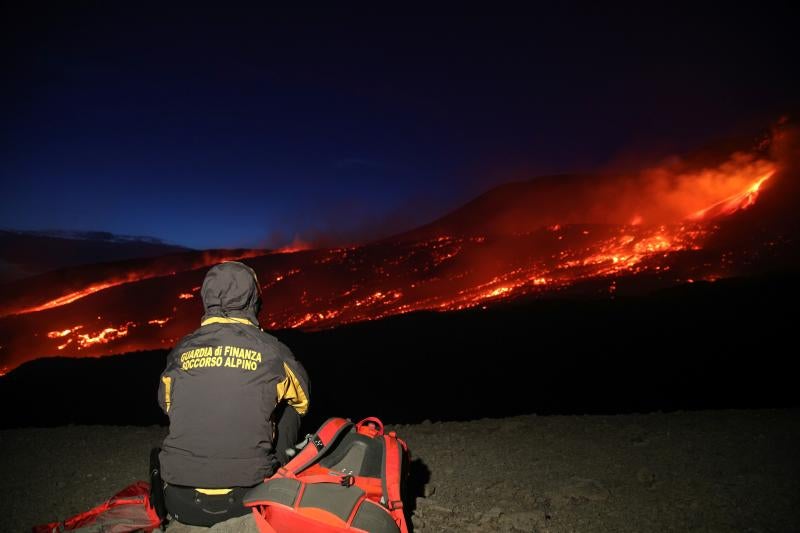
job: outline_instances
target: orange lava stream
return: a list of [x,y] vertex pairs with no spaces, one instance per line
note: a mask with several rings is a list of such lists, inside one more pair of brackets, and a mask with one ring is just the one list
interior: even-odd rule
[[746,209],[755,204],[761,188],[764,183],[774,175],[774,170],[760,178],[746,190],[740,193],[733,195],[718,202],[713,205],[692,214],[689,218],[693,220],[702,220],[709,217],[730,215],[739,210]]
[[95,345],[108,343],[128,335],[129,328],[137,326],[134,322],[130,321],[117,327],[107,327],[100,331],[92,333],[77,334],[76,331],[85,328],[81,324],[65,330],[48,332],[48,338],[61,338],[70,336],[64,343],[57,346],[57,350],[62,350],[74,342],[76,343],[78,350],[89,348]]
[[22,309],[12,314],[23,314],[41,311],[69,304],[75,301],[95,293],[114,286],[133,281],[137,281],[145,278],[138,278],[135,276],[130,276],[126,279],[122,280],[117,280],[91,286],[85,289],[73,292],[55,299],[47,302],[41,305]]
[[78,334],[78,343],[79,349],[89,347],[95,344],[106,344],[111,341],[127,335],[128,333],[128,328],[135,324],[129,322],[116,328],[112,327],[108,327],[94,334]]
[[[9,314],[16,315],[38,312],[70,304],[89,295],[123,284],[176,274],[176,271],[168,272],[132,272],[122,277],[111,279],[59,297],[39,305],[21,309]],[[220,258],[216,258],[212,261],[204,260],[193,266],[189,269],[202,268],[218,262],[231,261],[261,255],[261,251],[251,251],[246,253]],[[194,298],[193,294],[185,293],[178,296],[182,299]]]

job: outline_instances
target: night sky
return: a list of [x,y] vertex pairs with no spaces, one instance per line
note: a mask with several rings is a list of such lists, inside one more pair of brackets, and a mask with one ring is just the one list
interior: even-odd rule
[[155,237],[195,248],[281,245],[297,237],[331,243],[371,239],[427,222],[496,184],[537,175],[596,170],[631,156],[657,158],[766,125],[799,109],[792,16],[773,7],[745,10],[662,7],[656,12],[604,8],[488,14],[444,10],[424,16],[349,4],[308,13],[270,10],[178,8],[120,2],[55,2],[28,8],[2,8],[3,54],[0,229],[98,230]]

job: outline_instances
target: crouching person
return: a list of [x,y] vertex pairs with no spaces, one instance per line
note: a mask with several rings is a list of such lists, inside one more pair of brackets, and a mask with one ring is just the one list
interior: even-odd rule
[[212,267],[205,277],[201,291],[205,311],[200,328],[183,338],[169,354],[159,387],[159,403],[170,419],[170,426],[159,456],[164,489],[163,496],[169,518],[191,525],[208,526],[250,512],[241,504],[244,493],[270,476],[286,461],[285,450],[297,441],[300,417],[306,413],[309,403],[308,375],[286,346],[259,328],[257,316],[261,303],[260,289],[255,273],[250,267],[238,262],[226,262]]

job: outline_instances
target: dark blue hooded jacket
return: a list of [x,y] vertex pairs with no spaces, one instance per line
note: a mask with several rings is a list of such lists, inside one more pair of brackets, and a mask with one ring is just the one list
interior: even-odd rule
[[227,262],[212,267],[206,275],[201,292],[205,310],[200,328],[183,338],[168,355],[166,368],[161,377],[158,395],[159,403],[170,419],[169,433],[164,441],[160,456],[163,479],[170,484],[206,488],[227,488],[257,484],[273,473],[277,466],[273,444],[273,413],[280,402],[286,402],[303,416],[309,407],[308,377],[304,369],[284,344],[259,328],[257,316],[261,301],[260,288],[254,271],[243,263]]

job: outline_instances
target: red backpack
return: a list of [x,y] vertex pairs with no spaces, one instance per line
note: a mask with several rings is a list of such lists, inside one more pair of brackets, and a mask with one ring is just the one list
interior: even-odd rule
[[311,531],[318,533],[408,533],[401,496],[407,473],[409,456],[406,443],[393,432],[385,434],[383,425],[378,418],[367,418],[356,424],[341,418],[332,418],[323,424],[315,435],[308,435],[306,444],[289,463],[246,495],[243,504],[252,508],[254,517],[261,533],[305,533]]

